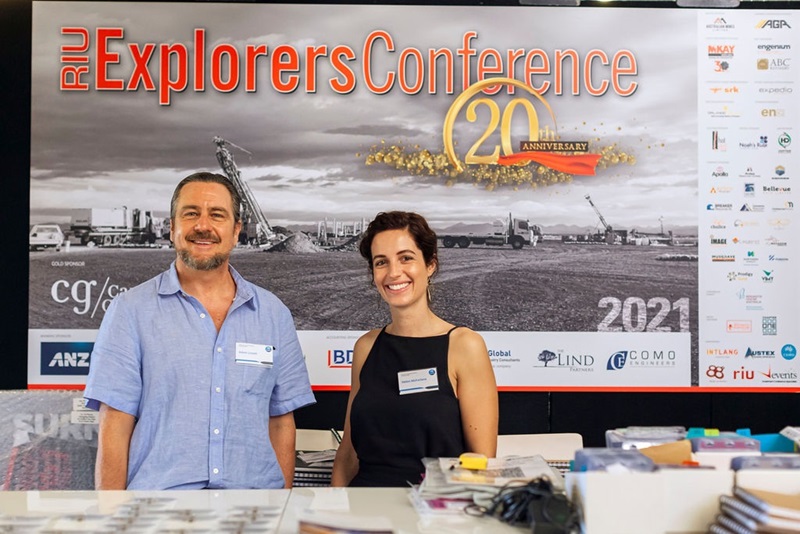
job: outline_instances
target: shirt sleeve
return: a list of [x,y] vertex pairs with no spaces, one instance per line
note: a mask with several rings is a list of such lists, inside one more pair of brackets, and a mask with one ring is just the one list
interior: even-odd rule
[[298,339],[293,320],[288,308],[281,304],[276,312],[278,329],[280,333],[281,344],[278,348],[279,357],[277,362],[279,365],[277,379],[270,401],[269,416],[280,416],[307,405],[314,404],[316,400],[311,389],[309,378],[304,356]]
[[87,407],[98,411],[101,403],[134,416],[138,417],[142,388],[141,365],[141,351],[130,303],[121,295],[113,300],[102,321],[90,358],[90,368],[84,395]]

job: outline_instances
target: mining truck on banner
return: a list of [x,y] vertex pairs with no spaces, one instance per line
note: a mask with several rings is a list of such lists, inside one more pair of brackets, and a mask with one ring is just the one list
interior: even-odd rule
[[157,239],[166,237],[169,233],[165,218],[155,216],[149,211],[123,206],[110,208],[80,208],[72,210],[69,234],[83,245],[88,247],[101,246],[109,247],[114,246],[153,245]]
[[485,233],[463,233],[443,232],[438,236],[445,248],[452,248],[456,246],[460,248],[466,248],[473,244],[477,245],[494,246],[500,247],[509,245],[514,249],[521,249],[525,246],[535,246],[542,235],[541,228],[536,225],[532,225],[527,219],[515,218],[509,213],[507,220],[499,219],[493,222],[491,232]]

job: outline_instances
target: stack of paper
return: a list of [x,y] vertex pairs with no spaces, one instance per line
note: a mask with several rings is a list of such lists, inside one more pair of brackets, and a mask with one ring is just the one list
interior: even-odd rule
[[720,496],[720,512],[715,519],[715,523],[710,526],[710,532],[722,534],[735,533],[791,533],[800,532],[800,494],[789,494],[753,489],[747,489],[737,486],[734,490],[734,496],[724,495]]
[[422,459],[426,469],[423,481],[419,486],[414,486],[408,496],[419,514],[442,514],[462,512],[466,506],[474,503],[487,504],[504,485],[517,483],[522,484],[539,477],[548,477],[556,491],[564,491],[564,479],[560,472],[548,464],[541,455],[525,457],[515,456],[489,459],[486,469],[465,469],[460,466],[458,458],[428,458]]

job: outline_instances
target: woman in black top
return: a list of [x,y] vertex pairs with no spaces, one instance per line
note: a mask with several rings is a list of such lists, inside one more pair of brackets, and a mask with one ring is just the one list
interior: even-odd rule
[[495,380],[484,339],[469,328],[454,326],[434,314],[430,308],[430,279],[438,271],[437,238],[422,216],[407,212],[379,213],[370,224],[360,244],[360,252],[368,262],[374,285],[391,310],[391,322],[383,328],[369,331],[356,342],[353,357],[351,385],[343,437],[335,458],[332,481],[333,486],[405,486],[420,482],[424,469],[421,459],[425,457],[456,457],[465,452],[481,453],[489,457],[495,457],[498,420],[498,400]]

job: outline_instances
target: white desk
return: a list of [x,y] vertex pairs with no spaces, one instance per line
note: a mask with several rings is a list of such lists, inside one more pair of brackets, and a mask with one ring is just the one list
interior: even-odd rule
[[235,528],[247,527],[247,532],[296,534],[298,526],[298,518],[309,509],[318,513],[339,514],[364,520],[378,516],[388,519],[395,534],[519,534],[530,530],[511,527],[491,518],[460,515],[431,518],[420,517],[411,505],[405,488],[297,488],[292,490],[212,490],[155,492],[129,491],[54,491],[0,492],[0,531],[14,524],[19,532],[115,532],[122,524],[138,534],[162,531],[183,532],[236,532]]
[[291,494],[278,530],[279,534],[295,534],[298,530],[298,520],[306,509],[325,514],[346,514],[367,520],[377,516],[386,518],[390,521],[393,532],[397,534],[517,534],[524,532],[530,532],[530,528],[515,528],[488,517],[474,517],[461,514],[450,516],[422,517],[415,512],[408,498],[406,489],[400,488],[294,488]]

